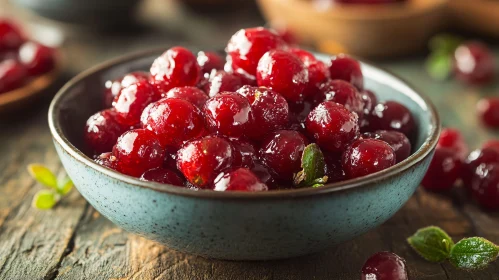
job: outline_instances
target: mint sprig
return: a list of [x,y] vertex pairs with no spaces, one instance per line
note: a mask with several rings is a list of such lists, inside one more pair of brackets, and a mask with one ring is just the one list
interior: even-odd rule
[[293,182],[296,187],[320,187],[327,183],[328,178],[325,174],[325,161],[324,156],[322,152],[317,144],[313,143],[305,147],[304,151],[303,151],[301,167],[304,168],[296,174],[295,174]]
[[453,69],[453,57],[454,53],[457,48],[462,42],[462,38],[453,35],[447,34],[439,34],[430,39],[429,44],[430,53],[426,60],[425,64],[426,70],[431,77],[438,81],[444,80],[450,77],[452,73]]
[[45,166],[40,164],[30,164],[27,168],[30,174],[35,180],[47,188],[41,190],[36,193],[33,199],[32,204],[33,207],[43,210],[51,209],[59,202],[62,197],[68,194],[71,190],[73,186],[73,182],[68,178],[63,179],[65,180],[58,180],[54,173],[49,169]]
[[415,249],[417,253],[427,260],[431,262],[442,262],[446,260],[449,256],[451,249],[454,245],[454,243],[447,233],[437,227],[432,226],[425,228],[419,230],[413,235],[407,239],[408,243]]

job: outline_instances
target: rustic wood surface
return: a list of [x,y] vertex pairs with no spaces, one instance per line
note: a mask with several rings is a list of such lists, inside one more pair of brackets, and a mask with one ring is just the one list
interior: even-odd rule
[[[239,262],[211,260],[181,253],[121,230],[93,209],[75,190],[53,210],[41,211],[30,207],[33,196],[41,187],[30,178],[26,170],[27,164],[35,162],[43,163],[62,174],[63,170],[54,150],[46,119],[50,95],[32,107],[0,117],[0,279],[229,279],[360,279],[359,271],[366,259],[373,253],[384,250],[393,251],[406,259],[411,280],[426,279],[499,279],[499,261],[491,265],[485,270],[474,272],[458,271],[448,263],[434,264],[424,261],[407,246],[405,239],[419,228],[430,225],[440,226],[456,240],[468,236],[482,236],[499,244],[499,214],[484,212],[467,198],[459,187],[449,194],[438,195],[419,190],[396,215],[380,227],[356,239],[321,253],[294,259],[264,262]],[[220,46],[239,26],[226,26],[216,21],[188,15],[191,20],[187,31],[172,32],[174,27],[164,28],[137,38],[126,34],[115,34],[108,38],[99,34],[92,40],[65,33],[66,41],[62,49],[66,56],[69,76],[102,60],[136,49],[182,41],[201,46]],[[484,88],[468,88],[456,82],[437,83],[430,80],[423,71],[422,57],[380,63],[404,77],[427,93],[438,107],[444,124],[462,129],[471,147],[477,147],[485,140],[497,136],[479,125],[473,112],[476,102],[481,95],[498,94],[495,86]],[[258,25],[262,20],[257,16],[252,15],[247,18],[242,17],[242,25]],[[161,26],[166,21],[150,16],[149,21]],[[7,11],[12,8],[0,0],[0,11]],[[217,35],[206,34],[215,30]],[[60,86],[56,84],[52,93]],[[14,9],[15,13],[25,14]]]

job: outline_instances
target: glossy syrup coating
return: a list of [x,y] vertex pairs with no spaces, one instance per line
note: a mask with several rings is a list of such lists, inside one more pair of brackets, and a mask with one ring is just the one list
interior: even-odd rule
[[183,87],[177,87],[172,89],[165,93],[163,97],[168,99],[172,98],[176,98],[185,100],[189,102],[195,106],[199,109],[202,109],[204,105],[209,98],[205,92],[200,89],[196,87],[188,86]]
[[163,147],[171,146],[177,148],[181,146],[183,142],[203,135],[205,131],[204,121],[202,116],[200,110],[188,101],[176,98],[166,98],[153,103],[144,110],[141,117],[141,121],[143,128],[147,129],[155,133],[158,137]]
[[21,63],[16,60],[12,59],[8,59],[0,62],[0,94],[9,91],[13,90],[22,86],[26,81],[27,75],[25,67]]
[[141,115],[143,111],[148,105],[156,100],[156,97],[154,89],[148,82],[142,81],[135,83],[121,89],[120,93],[116,97],[113,103],[114,108],[116,109],[117,115],[117,120],[124,125],[133,126],[139,123]]
[[433,158],[430,164],[429,168],[422,181],[423,188],[433,191],[443,191],[451,189],[454,185],[460,175],[461,169],[462,164],[460,156],[456,152],[456,151],[450,148],[441,147],[437,147]]
[[269,190],[267,186],[261,182],[257,176],[247,168],[240,168],[235,170],[228,173],[222,173],[216,178],[214,190],[217,191],[245,191],[250,192],[265,191]]
[[326,174],[328,177],[328,183],[333,183],[343,181],[347,179],[344,169],[342,165],[342,154],[340,153],[324,153],[324,156],[326,164]]
[[304,91],[306,97],[312,97],[319,92],[322,84],[327,81],[330,75],[328,66],[324,62],[317,60],[313,54],[309,52],[302,49],[297,48],[289,49],[289,52],[295,54],[304,64],[308,71],[309,81]]
[[455,50],[454,57],[454,71],[457,78],[469,84],[483,84],[491,82],[494,78],[495,70],[495,61],[492,53],[487,46],[479,42],[468,42],[461,45]]
[[378,100],[376,95],[370,90],[364,90],[360,92],[364,104],[363,115],[359,122],[361,132],[365,132],[369,125],[369,117],[372,112],[373,111],[375,106],[378,104]]
[[368,118],[369,126],[367,131],[386,130],[391,130],[398,131],[405,134],[411,140],[416,129],[414,118],[408,108],[401,104],[397,102],[393,101],[388,101],[386,102],[377,104],[371,114]]
[[276,177],[270,169],[265,165],[260,162],[255,162],[252,168],[250,169],[256,177],[258,177],[260,181],[266,185],[270,189],[277,189],[277,183]]
[[393,253],[389,252],[378,252],[370,257],[365,263],[362,269],[361,280],[408,280],[407,268],[404,259]]
[[223,70],[225,62],[223,58],[218,54],[214,52],[204,51],[200,51],[197,55],[197,60],[198,64],[201,68],[202,73],[210,73],[213,69],[218,70]]
[[236,138],[229,137],[227,138],[233,146],[234,154],[233,166],[237,167],[241,167],[250,168],[254,166],[254,162],[257,160],[257,152],[254,144],[241,138]]
[[227,92],[222,94],[214,96],[207,101],[204,107],[203,113],[204,111],[207,127],[210,132],[232,137],[243,137],[248,130],[253,120],[251,108],[247,99],[237,93]]
[[312,110],[308,116],[306,122],[306,129],[309,135],[314,138],[318,145],[325,150],[332,152],[341,152],[359,135],[358,116],[348,110],[342,105],[329,101],[325,101]]
[[117,164],[116,169],[120,172],[127,175],[138,177],[142,175],[145,171],[162,166],[164,151],[157,136],[153,132],[143,129],[136,129],[126,132],[120,136],[116,144],[113,149],[113,154],[117,160]]
[[484,125],[490,128],[497,129],[499,128],[499,98],[495,97],[489,98],[484,98],[480,100],[477,104],[477,110],[479,117]]
[[444,147],[449,148],[453,150],[458,154],[461,159],[465,158],[469,152],[468,147],[460,131],[456,129],[452,128],[443,128],[440,134],[438,142],[437,147]]
[[332,101],[339,104],[343,105],[348,110],[356,113],[360,119],[363,117],[364,107],[364,103],[362,95],[359,92],[353,85],[345,81],[341,80],[330,80],[322,85],[320,90],[322,94],[320,102],[325,101]]
[[5,52],[11,50],[15,50],[19,48],[23,44],[25,40],[21,30],[15,23],[9,20],[5,19],[0,19],[0,53]]
[[123,125],[117,121],[116,117],[117,115],[115,109],[106,109],[91,116],[86,122],[84,134],[85,143],[94,154],[98,154],[111,151],[117,140],[121,135],[129,129],[129,127]]
[[461,174],[461,177],[465,186],[468,188],[472,188],[472,179],[478,167],[483,164],[483,165],[495,163],[499,163],[499,149],[492,147],[488,147],[476,150],[470,153],[468,157],[465,159]]
[[261,147],[259,151],[260,158],[265,165],[271,169],[276,177],[281,180],[287,182],[292,181],[293,175],[301,170],[301,161],[303,152],[309,141],[300,132],[289,130],[280,130],[266,137],[261,144]]
[[54,69],[56,64],[55,57],[54,49],[48,47],[34,42],[26,42],[20,47],[19,52],[19,58],[20,62],[24,65],[27,71],[28,75],[33,76],[37,76],[49,72]]
[[109,80],[105,82],[104,103],[104,107],[108,108],[112,106],[115,99],[119,94],[122,89],[136,83],[141,82],[149,82],[150,74],[146,72],[136,71],[138,72],[133,72],[126,75],[118,79],[113,81]]
[[489,210],[499,210],[499,163],[491,163],[493,164],[480,165],[477,170],[472,180],[472,186],[471,190],[473,198],[477,201],[479,205]]
[[389,144],[383,141],[375,139],[358,139],[349,146],[347,147],[342,156],[342,165],[348,178],[350,179],[365,176],[380,171],[395,165],[396,161],[395,153]]
[[270,88],[283,95],[287,100],[296,102],[303,100],[305,96],[303,92],[309,81],[308,75],[308,71],[302,61],[295,55],[285,51],[279,50],[272,50],[263,55],[258,64],[256,77],[258,85],[261,86]]
[[362,90],[364,89],[364,81],[360,63],[356,60],[344,54],[339,54],[331,59],[330,66],[329,65],[330,78],[334,80],[335,79],[343,80],[348,82],[355,86],[357,89]]
[[189,182],[198,187],[205,188],[211,188],[216,177],[221,173],[231,168],[234,160],[234,151],[232,146],[228,140],[217,136],[208,136],[188,142],[177,152],[177,167]]
[[184,185],[184,180],[174,171],[173,170],[161,167],[158,167],[144,172],[140,178],[143,181],[149,181],[183,187]]
[[404,160],[410,156],[411,152],[411,144],[408,138],[402,133],[395,131],[388,131],[380,130],[382,131],[377,131],[373,133],[363,133],[362,136],[364,138],[368,138],[381,140],[387,143],[391,146],[395,153],[396,157],[396,162],[398,163]]
[[203,89],[211,98],[219,93],[228,91],[233,92],[237,90],[243,86],[243,82],[241,78],[234,74],[228,73],[224,71],[212,71],[209,76],[207,83],[203,87]]

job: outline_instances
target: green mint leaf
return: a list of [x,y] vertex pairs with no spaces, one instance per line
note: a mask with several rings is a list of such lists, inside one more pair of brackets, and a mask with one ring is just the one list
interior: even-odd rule
[[450,77],[452,72],[453,62],[452,55],[444,52],[433,52],[427,59],[425,64],[426,70],[431,77],[436,80],[441,81],[445,80]]
[[57,179],[55,175],[46,167],[44,165],[38,164],[30,164],[27,168],[31,176],[37,181],[45,186],[46,186],[50,188],[57,189]]
[[487,240],[483,238],[477,237],[463,239],[457,243],[455,245],[451,250],[449,260],[452,264],[458,268],[468,270],[472,270],[481,269],[485,268],[488,264],[496,260],[499,254],[499,247]]
[[294,175],[294,182],[295,186],[302,187],[307,187],[311,186],[315,187],[318,185],[325,184],[328,178],[325,175],[325,163],[324,156],[318,145],[314,143],[309,145],[304,149],[302,157],[302,161],[301,165],[303,170]]
[[440,228],[434,226],[430,226],[419,230],[413,235],[407,239],[408,242],[413,249],[421,256],[425,259],[431,262],[441,262],[445,261],[448,257],[450,253],[451,249],[454,245],[454,243],[447,233]]
[[59,195],[52,190],[48,190],[44,189],[37,192],[34,197],[32,202],[32,206],[41,210],[45,210],[50,209],[59,201],[60,197]]
[[71,179],[67,178],[65,180],[58,184],[57,192],[61,195],[65,195],[70,192],[74,184],[73,183]]
[[449,54],[453,54],[456,49],[463,41],[464,40],[460,37],[449,34],[438,34],[431,38],[429,42],[429,47],[432,52],[437,52]]

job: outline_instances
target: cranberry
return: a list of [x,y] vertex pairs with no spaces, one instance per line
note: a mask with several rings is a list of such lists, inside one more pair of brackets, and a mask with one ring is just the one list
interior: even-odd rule
[[160,92],[164,93],[175,87],[184,86],[196,86],[201,76],[201,69],[197,62],[196,56],[195,56],[188,50],[182,47],[172,47],[155,60],[152,65],[150,71],[152,77],[151,81]]
[[26,69],[22,64],[17,61],[12,59],[8,59],[0,62],[0,93],[7,92],[22,86],[26,81]]
[[199,51],[197,57],[197,61],[199,65],[201,68],[202,73],[210,73],[213,69],[218,70],[223,70],[225,61],[224,60],[221,56],[214,52],[209,52]]
[[158,137],[163,147],[170,146],[178,148],[183,142],[202,135],[205,129],[204,125],[204,121],[199,109],[189,102],[185,100],[176,98],[170,98],[166,99],[162,99],[148,106],[142,113],[141,120],[143,127],[155,133]]
[[364,105],[363,113],[363,117],[360,120],[360,127],[361,131],[363,131],[369,126],[369,122],[368,119],[374,108],[378,102],[376,95],[371,91],[369,90],[363,90],[361,93],[362,98]]
[[113,104],[117,112],[117,120],[121,123],[125,125],[133,126],[140,122],[140,119],[142,112],[145,108],[145,107],[156,99],[155,93],[153,87],[149,83],[142,81],[135,83],[121,89]]
[[363,76],[360,64],[358,61],[344,54],[339,54],[331,59],[331,63],[329,67],[330,77],[332,79],[337,79],[346,81],[350,83],[360,90],[363,90],[364,85]]
[[234,149],[234,157],[233,166],[250,168],[254,165],[254,161],[257,159],[255,147],[252,143],[239,138],[228,138]]
[[341,153],[324,153],[324,156],[326,164],[326,174],[328,177],[328,182],[331,182],[330,183],[343,181],[347,179],[345,172],[342,166],[342,157]]
[[372,113],[368,118],[369,125],[368,129],[369,131],[384,130],[391,130],[398,131],[405,134],[410,140],[414,134],[415,128],[415,122],[411,112],[403,105],[397,102],[393,101],[387,101],[387,102],[376,105]]
[[362,138],[378,139],[383,141],[387,143],[391,146],[395,153],[396,157],[396,162],[398,163],[404,160],[410,156],[411,152],[411,144],[408,138],[402,133],[395,131],[388,131],[380,130],[382,131],[377,131],[373,133],[366,133],[362,134]]
[[177,87],[170,90],[165,94],[164,95],[165,98],[175,98],[182,99],[188,101],[197,107],[197,108],[202,109],[209,97],[206,95],[204,91],[195,87],[189,86],[185,86],[187,87]]
[[290,45],[293,45],[298,43],[298,41],[294,34],[292,30],[288,29],[290,28],[286,26],[281,24],[276,26],[277,25],[273,24],[273,30],[281,37],[284,42]]
[[216,95],[221,92],[230,91],[232,92],[237,90],[243,86],[242,79],[238,76],[234,74],[229,73],[222,71],[212,71],[208,79],[207,83],[203,88],[206,93],[211,97]]
[[426,189],[434,191],[444,191],[452,188],[460,175],[461,167],[461,159],[459,156],[453,149],[444,147],[436,147],[435,153],[431,162],[429,168],[422,181],[422,186]]
[[328,67],[325,63],[321,61],[316,59],[314,55],[304,50],[295,48],[288,51],[299,57],[306,67],[308,71],[309,82],[305,89],[305,95],[308,97],[312,97],[317,94],[320,90],[321,84],[325,82],[330,76]]
[[406,265],[404,259],[393,253],[389,252],[378,252],[370,257],[366,262],[362,268],[362,280],[408,280]]
[[298,57],[293,54],[280,50],[273,50],[264,54],[258,63],[257,72],[257,82],[259,86],[268,87],[280,93],[288,100],[297,102],[304,99],[304,95],[303,92],[309,81],[308,72],[305,66]]
[[455,51],[454,57],[455,73],[457,78],[470,84],[482,84],[491,82],[493,80],[495,72],[495,61],[492,53],[485,44],[477,42],[469,42],[459,46]]
[[86,123],[84,136],[87,146],[95,153],[102,153],[111,151],[120,135],[127,131],[127,127],[120,124],[117,120],[117,115],[115,109],[108,109],[99,112],[91,116]]
[[55,68],[55,57],[53,49],[34,42],[25,42],[19,50],[19,58],[20,62],[24,64],[28,74],[31,76],[37,76],[48,72]]
[[95,158],[95,162],[98,163],[98,164],[111,169],[116,170],[117,162],[116,157],[111,153],[113,152],[108,152],[104,153]]
[[444,147],[449,148],[457,152],[460,158],[464,159],[468,153],[468,147],[463,137],[460,132],[456,129],[450,128],[444,128],[441,132],[437,146],[438,147]]
[[6,19],[0,19],[0,53],[11,50],[18,49],[24,41],[24,37],[19,27],[12,22]]
[[477,104],[477,110],[480,117],[482,121],[487,127],[494,128],[499,128],[499,98],[495,97],[496,98],[485,98],[480,100]]
[[188,142],[178,151],[177,158],[177,167],[187,179],[190,182],[198,187],[210,187],[213,183],[217,175],[231,167],[233,162],[234,152],[232,146],[229,141],[223,138],[215,136],[206,136],[206,137]]
[[120,136],[116,144],[113,149],[113,154],[117,160],[117,170],[121,173],[137,177],[141,176],[145,171],[162,166],[164,151],[161,147],[159,139],[153,132],[143,129],[135,129],[127,132]]
[[499,140],[489,140],[483,144],[482,148],[491,148],[498,149],[499,151]]
[[258,163],[255,163],[251,169],[252,172],[258,177],[261,182],[265,184],[271,189],[275,189],[277,188],[275,176],[273,175],[271,170],[266,166],[262,164],[257,162]]
[[239,137],[243,136],[250,126],[253,119],[250,105],[247,99],[240,95],[235,93],[228,92],[210,98],[206,103],[204,107],[204,112],[206,119],[207,126],[211,132],[233,137]]
[[144,181],[149,181],[172,185],[177,186],[184,186],[184,181],[175,171],[168,169],[159,167],[159,168],[152,169],[147,171],[143,173],[140,179]]
[[466,187],[471,188],[472,178],[476,172],[477,168],[483,164],[483,165],[495,163],[499,163],[499,149],[492,147],[488,147],[480,150],[476,150],[470,153],[470,155],[465,160],[463,169],[461,173],[464,184]]
[[141,82],[148,82],[150,77],[149,73],[143,72],[132,72],[114,81],[109,81],[111,80],[106,81],[105,86],[106,89],[104,95],[104,104],[106,108],[111,107],[114,100],[119,94],[122,88],[124,88],[136,83]]
[[227,45],[226,51],[230,59],[230,64],[235,72],[242,73],[251,76],[255,76],[258,63],[261,57],[268,51],[276,49],[282,49],[285,45],[284,41],[274,32],[261,27],[244,29],[243,29],[234,34]]
[[178,149],[172,146],[167,146],[164,148],[165,152],[163,166],[164,167],[170,169],[176,169],[176,161]]
[[383,170],[392,166],[396,163],[396,159],[395,152],[389,144],[383,141],[375,139],[358,139],[351,144],[343,153],[342,158],[342,165],[348,178],[356,178],[371,174]]
[[332,101],[339,104],[344,105],[347,110],[354,112],[362,119],[364,109],[364,105],[363,98],[356,88],[349,83],[342,80],[330,80],[321,86],[321,92],[323,95],[320,101]]
[[499,163],[491,163],[493,164],[481,165],[479,166],[472,180],[472,195],[481,206],[487,209],[492,210],[499,210]]
[[256,175],[246,168],[240,168],[226,174],[222,173],[216,178],[214,190],[217,191],[248,191],[252,192],[259,191],[267,191],[268,187],[260,181]]
[[309,141],[300,133],[296,131],[286,130],[280,130],[269,136],[263,141],[259,152],[261,159],[265,165],[271,169],[278,178],[284,181],[292,181],[293,175],[301,170],[301,161],[303,152]]
[[251,129],[247,131],[248,136],[256,140],[259,140],[269,133],[277,130],[285,128],[289,121],[288,119],[289,113],[288,103],[283,96],[270,89],[262,87],[258,87],[244,86],[236,92],[243,96],[249,101],[253,117],[253,124]]
[[322,148],[331,152],[342,152],[348,144],[359,134],[358,117],[356,114],[349,111],[342,105],[329,101],[325,101],[312,110],[308,116],[306,122],[306,127],[307,131],[316,141],[318,145]]

